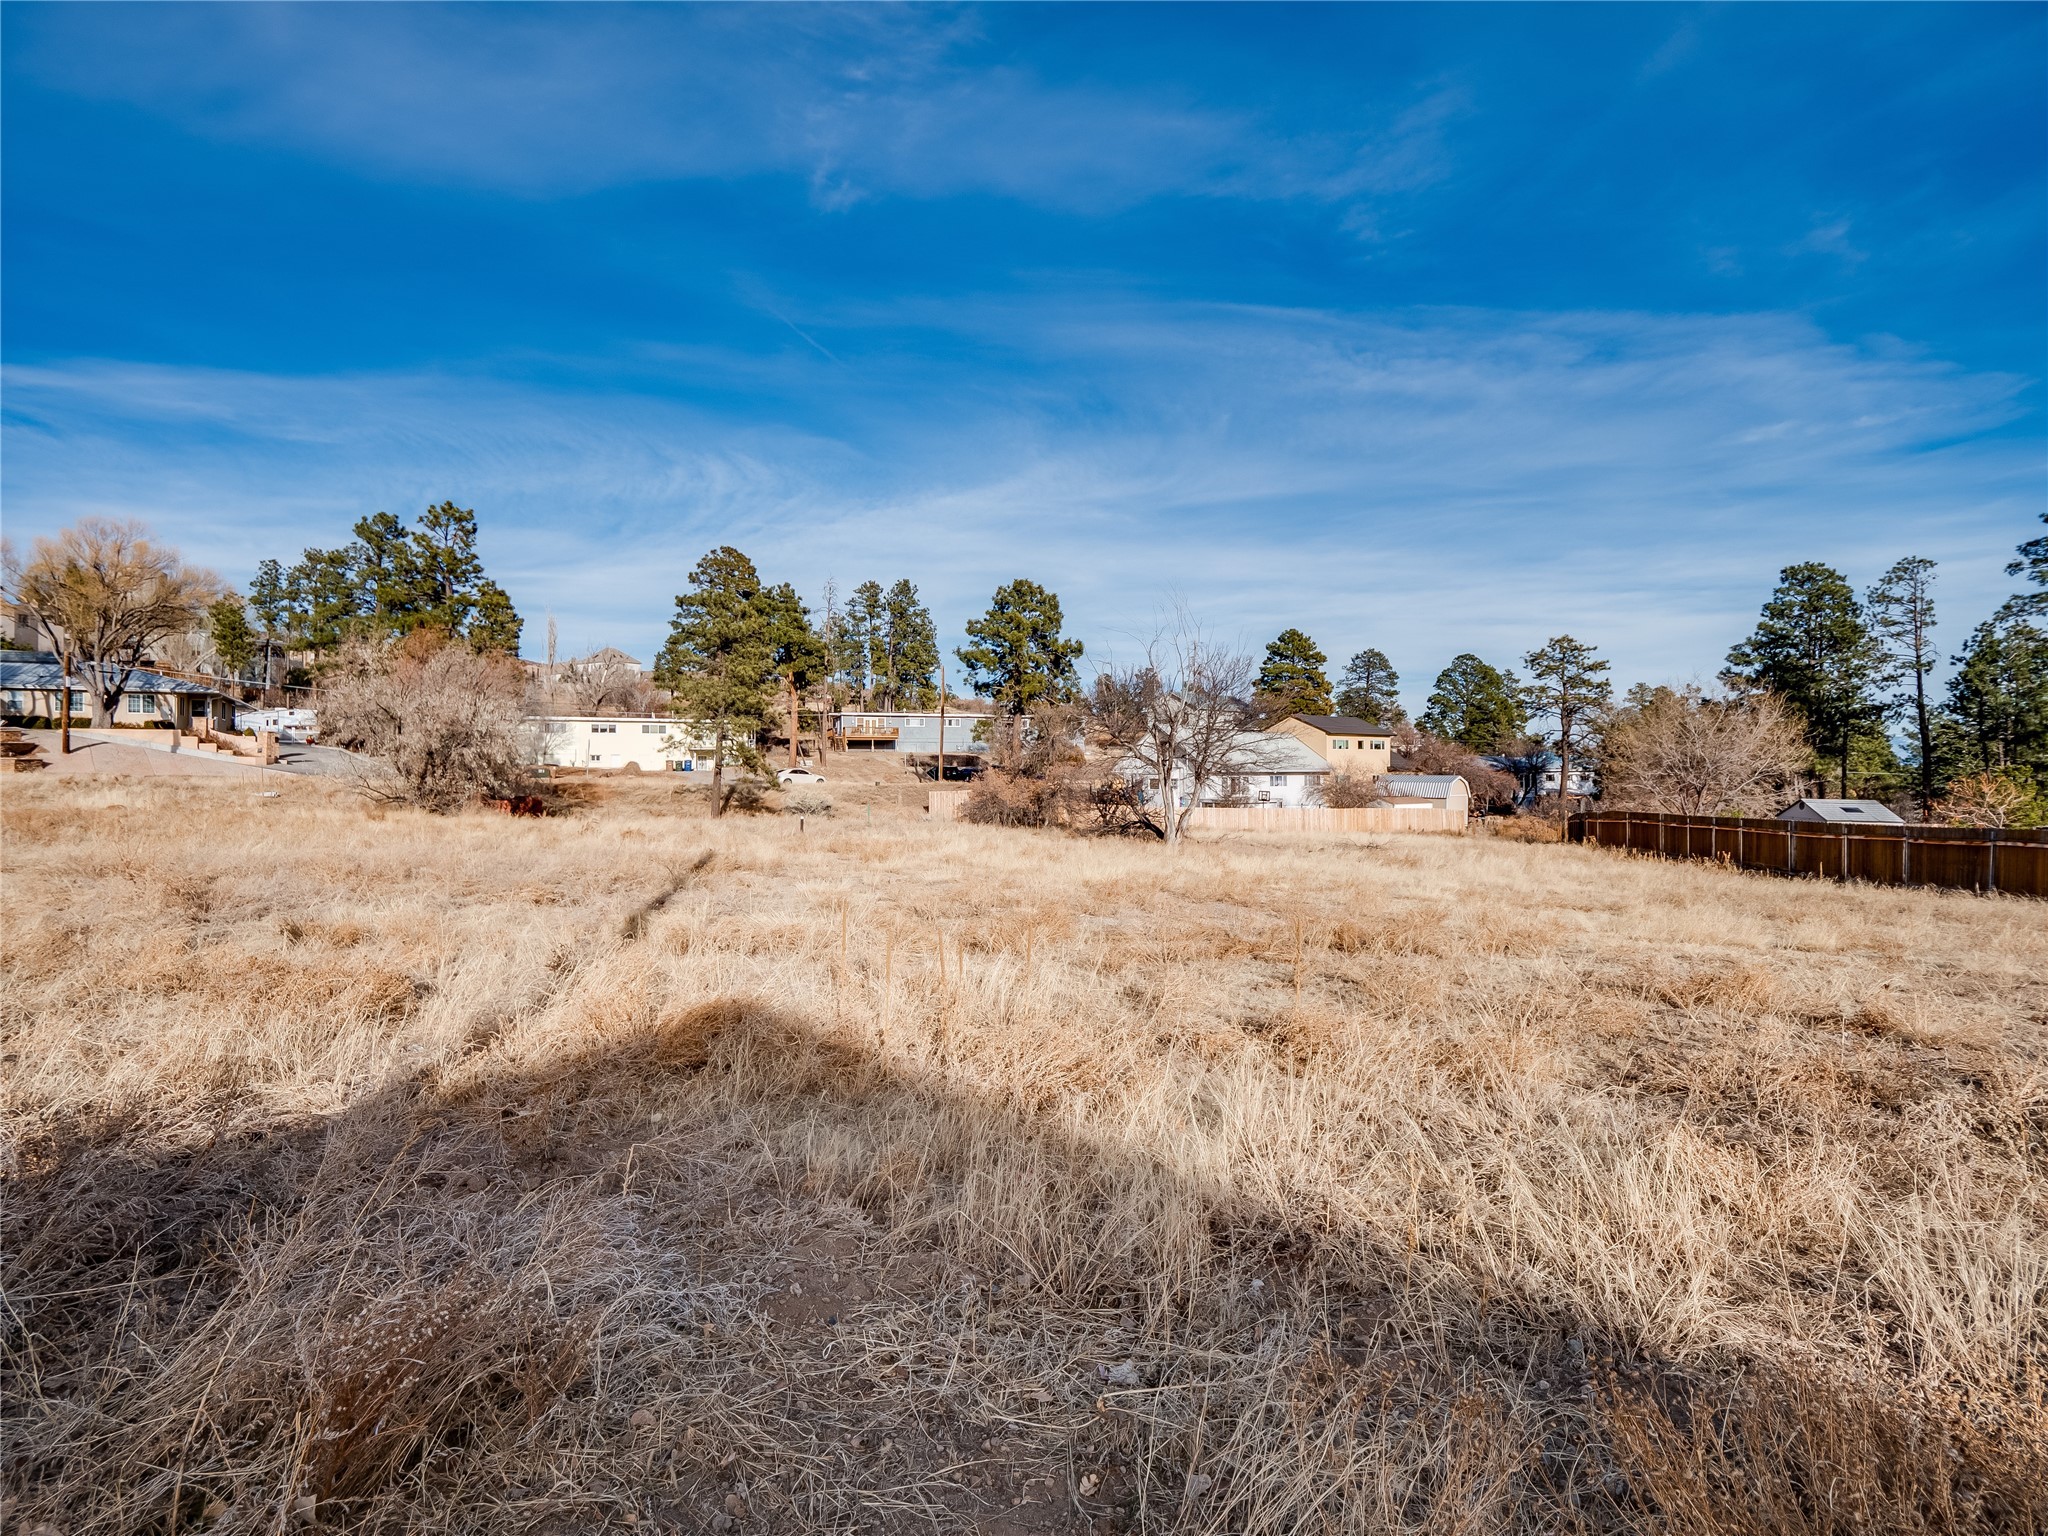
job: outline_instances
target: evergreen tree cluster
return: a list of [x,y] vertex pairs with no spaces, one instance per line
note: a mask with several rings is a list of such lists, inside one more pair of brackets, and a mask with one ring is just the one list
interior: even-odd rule
[[[2048,538],[2023,542],[2007,574],[2025,577],[2036,590],[2019,592],[1969,633],[1941,698],[1932,696],[1928,682],[1940,659],[1936,638],[1935,562],[1912,556],[1896,562],[1860,599],[1844,575],[1821,563],[1785,567],[1752,635],[1729,653],[1729,681],[1775,692],[1801,716],[1817,763],[1840,794],[1890,798],[1908,784],[1923,816],[1931,816],[1945,791],[1961,779],[1988,775],[2011,784],[2022,803],[2014,824],[2048,821],[2048,623]],[[1889,726],[1905,726],[1906,761],[1901,763],[1892,745]]]
[[827,640],[833,654],[833,671],[861,707],[888,710],[919,710],[933,708],[938,698],[939,649],[936,625],[912,582],[901,578],[886,590],[873,579],[856,587]]
[[271,558],[260,563],[247,603],[264,637],[294,648],[325,652],[354,639],[403,636],[427,627],[466,640],[479,652],[517,655],[523,624],[505,591],[485,574],[477,548],[476,513],[446,501],[428,508],[411,527],[396,515],[380,512],[356,522],[354,542],[336,549],[307,549],[290,568]]

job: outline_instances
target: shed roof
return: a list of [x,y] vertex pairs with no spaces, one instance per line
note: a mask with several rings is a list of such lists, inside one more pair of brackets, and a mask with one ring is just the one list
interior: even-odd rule
[[1454,793],[1453,786],[1469,787],[1461,775],[1413,775],[1391,774],[1383,777],[1380,781],[1387,793],[1414,798],[1446,799]]
[[1340,715],[1316,715],[1294,712],[1282,718],[1298,719],[1330,735],[1392,735],[1392,727],[1383,723],[1374,723],[1355,717]]
[[1799,800],[1778,814],[1778,819],[1852,824],[1856,823],[1901,825],[1903,820],[1887,806],[1871,800],[1806,798]]

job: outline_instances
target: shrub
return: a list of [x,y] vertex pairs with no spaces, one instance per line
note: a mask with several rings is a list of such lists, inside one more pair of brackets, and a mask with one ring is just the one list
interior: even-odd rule
[[1383,784],[1378,779],[1368,775],[1351,773],[1333,773],[1327,776],[1321,790],[1322,803],[1331,808],[1363,808],[1383,803],[1386,797]]
[[964,819],[977,824],[1005,826],[1044,826],[1064,824],[1067,819],[1065,785],[1059,780],[1035,778],[992,770],[973,787],[963,808]]
[[361,645],[346,652],[320,688],[318,703],[324,739],[361,755],[354,777],[359,788],[372,799],[447,813],[484,799],[522,799],[537,792],[529,729],[523,717],[524,679],[515,660],[483,654],[422,631],[393,646]]

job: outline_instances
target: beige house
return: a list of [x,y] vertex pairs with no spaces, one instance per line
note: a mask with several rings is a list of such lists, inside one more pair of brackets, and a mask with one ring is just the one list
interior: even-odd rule
[[1390,773],[1391,727],[1348,716],[1291,714],[1273,723],[1270,730],[1292,735],[1328,763],[1335,773],[1380,776]]

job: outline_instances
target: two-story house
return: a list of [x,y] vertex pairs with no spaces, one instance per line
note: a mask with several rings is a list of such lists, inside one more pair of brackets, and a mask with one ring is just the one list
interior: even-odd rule
[[1295,713],[1274,722],[1268,729],[1292,735],[1325,761],[1334,773],[1374,776],[1390,773],[1392,727],[1386,724],[1369,722],[1355,717],[1336,715],[1311,715]]

